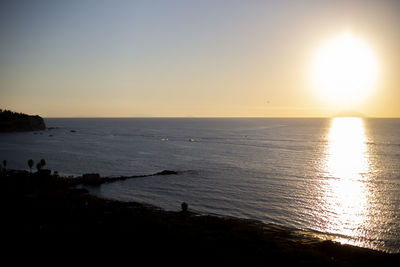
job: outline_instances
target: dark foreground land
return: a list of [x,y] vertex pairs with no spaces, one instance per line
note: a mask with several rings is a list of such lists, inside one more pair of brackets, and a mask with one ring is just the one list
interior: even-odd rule
[[[85,189],[79,189],[66,178],[52,175],[45,171],[34,173],[14,171],[3,172],[0,178],[1,216],[1,242],[11,251],[18,252],[19,258],[24,258],[25,251],[35,251],[36,258],[41,260],[57,255],[56,265],[72,259],[79,263],[84,259],[92,263],[123,262],[130,266],[168,265],[201,266],[229,265],[256,266],[283,266],[287,264],[291,266],[397,266],[400,261],[400,254],[390,254],[340,244],[318,238],[310,234],[274,225],[266,225],[256,221],[194,214],[190,212],[169,212],[150,206],[131,202],[127,203],[102,199],[89,194]],[[1,253],[7,254],[3,246]]]

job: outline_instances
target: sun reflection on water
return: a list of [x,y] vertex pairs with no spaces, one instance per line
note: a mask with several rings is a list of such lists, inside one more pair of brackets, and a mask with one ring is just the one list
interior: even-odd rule
[[369,158],[364,130],[363,122],[361,118],[334,118],[331,123],[328,138],[328,143],[326,153],[325,169],[329,176],[323,182],[323,196],[325,216],[324,230],[335,234],[342,237],[337,238],[337,241],[357,245],[363,245],[361,239],[363,230],[368,218],[368,212],[369,194],[367,185],[369,168]]

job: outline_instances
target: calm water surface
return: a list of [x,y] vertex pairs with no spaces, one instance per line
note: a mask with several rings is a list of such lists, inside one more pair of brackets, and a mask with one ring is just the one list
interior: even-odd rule
[[337,241],[392,252],[400,252],[400,119],[370,119],[350,118],[316,119],[138,119],[46,119],[47,127],[57,127],[43,132],[0,134],[0,157],[8,160],[9,167],[27,169],[26,161],[30,158],[37,160],[45,157],[48,167],[65,175],[79,175],[83,173],[97,172],[111,176],[147,174],[166,169],[182,171],[180,175],[150,177],[117,182],[90,189],[94,193],[106,198],[149,203],[170,210],[178,210],[182,201],[188,202],[191,210],[198,212],[249,218],[332,235]]

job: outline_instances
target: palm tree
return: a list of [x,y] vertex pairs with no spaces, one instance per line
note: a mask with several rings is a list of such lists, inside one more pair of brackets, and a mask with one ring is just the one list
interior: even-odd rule
[[182,213],[186,213],[188,209],[188,204],[186,202],[182,202],[181,206],[182,212]]
[[[6,170],[6,160],[3,160],[3,166],[0,164],[0,173],[1,177],[3,174],[3,172],[5,176]],[[4,166],[4,168],[2,167]]]
[[1,168],[1,165],[0,168],[0,173],[2,174],[4,170],[4,174],[6,175],[6,169],[7,161],[5,160],[3,160],[2,164],[3,162],[3,167],[5,168]]
[[46,161],[43,159],[40,160],[41,167],[44,167],[46,165]]
[[30,169],[31,174],[32,172],[32,168],[34,164],[34,161],[31,159],[28,160],[28,165]]
[[42,166],[40,162],[36,164],[36,169],[37,167],[38,173],[42,168]]

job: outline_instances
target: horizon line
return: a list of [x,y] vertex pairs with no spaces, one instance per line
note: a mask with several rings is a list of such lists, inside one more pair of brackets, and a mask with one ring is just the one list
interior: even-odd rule
[[350,117],[370,119],[400,119],[400,117],[384,117],[362,116],[297,116],[299,117],[293,116],[244,116],[189,116],[114,116],[75,116],[77,117],[69,116],[43,116],[43,118],[48,119],[132,119],[136,118],[139,119],[242,119],[264,119],[262,118],[269,119],[285,119],[283,118],[290,119],[325,119],[343,117]]

